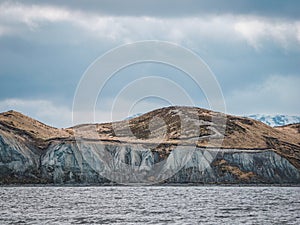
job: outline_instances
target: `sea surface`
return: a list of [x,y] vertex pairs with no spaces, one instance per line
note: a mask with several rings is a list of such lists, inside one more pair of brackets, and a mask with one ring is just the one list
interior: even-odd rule
[[0,224],[300,224],[300,187],[235,187],[213,186],[162,186],[140,187],[112,187],[108,186],[102,187],[42,187],[0,187]]

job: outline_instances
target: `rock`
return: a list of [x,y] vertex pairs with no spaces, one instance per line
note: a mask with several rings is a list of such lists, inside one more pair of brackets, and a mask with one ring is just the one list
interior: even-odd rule
[[22,182],[27,179],[31,179],[36,180],[36,175],[40,172],[38,171],[39,161],[39,156],[32,151],[32,149],[10,134],[0,131],[0,182],[2,183],[6,181],[10,182],[10,180],[17,181],[21,181]]

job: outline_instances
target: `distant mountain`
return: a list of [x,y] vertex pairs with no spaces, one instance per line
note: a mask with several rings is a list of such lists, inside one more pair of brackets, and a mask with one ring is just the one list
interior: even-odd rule
[[131,120],[132,119],[140,116],[144,114],[142,113],[137,113],[132,115],[131,115],[125,118],[124,120]]
[[273,127],[276,126],[282,126],[290,124],[299,123],[300,123],[300,116],[296,116],[280,115],[276,115],[258,114],[253,114],[255,115],[251,115],[245,116],[262,122],[268,125]]

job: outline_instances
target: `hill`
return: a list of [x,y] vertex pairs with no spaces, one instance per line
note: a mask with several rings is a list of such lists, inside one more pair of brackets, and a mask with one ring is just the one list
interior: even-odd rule
[[[51,127],[15,111],[10,111],[0,114],[0,182],[4,183],[37,182],[80,183],[84,181],[90,183],[102,183],[111,180],[118,182],[124,180],[124,168],[131,173],[125,175],[129,182],[159,182],[163,181],[179,183],[189,182],[204,183],[208,182],[219,183],[238,183],[242,182],[255,183],[267,182],[276,183],[289,183],[300,182],[300,145],[299,124],[273,128],[259,121],[253,119],[228,115],[199,108],[173,106],[155,110],[131,119],[110,123],[78,125],[70,128],[62,129]],[[173,176],[155,181],[152,171],[159,162],[164,162],[159,168],[166,174],[171,173]],[[184,163],[184,152],[190,152],[196,158],[189,162]],[[143,171],[150,174],[147,178],[138,177],[134,171]],[[109,177],[106,173],[113,170],[115,174],[113,178]],[[195,153],[191,150],[196,147]]]

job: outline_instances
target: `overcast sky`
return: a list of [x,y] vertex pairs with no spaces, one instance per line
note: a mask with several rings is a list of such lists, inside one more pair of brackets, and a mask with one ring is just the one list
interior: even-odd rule
[[[175,43],[191,50],[204,60],[216,76],[224,95],[227,113],[239,115],[258,113],[299,115],[300,109],[299,99],[300,95],[300,1],[279,1],[267,0],[255,1],[233,0],[226,1],[172,0],[160,0],[144,1],[140,0],[118,1],[114,0],[72,1],[27,1],[0,1],[0,111],[14,109],[54,126],[63,127],[72,126],[72,106],[74,93],[83,74],[93,61],[111,49],[123,44],[144,40],[161,40]],[[168,66],[145,63],[146,64],[132,66],[121,71],[107,85],[97,105],[97,122],[110,120],[110,105],[122,88],[140,78],[150,76],[160,76],[171,80],[187,90],[197,106],[209,108],[209,104],[201,91],[183,74]],[[171,104],[167,99],[159,99],[154,96],[143,99],[133,107],[133,100],[138,96],[143,97],[144,83],[134,91],[135,97],[129,95],[121,96],[119,110],[133,108],[128,114],[143,112]],[[172,92],[168,85],[160,88],[166,92]],[[115,119],[122,119],[120,113],[120,118],[116,114]]]

